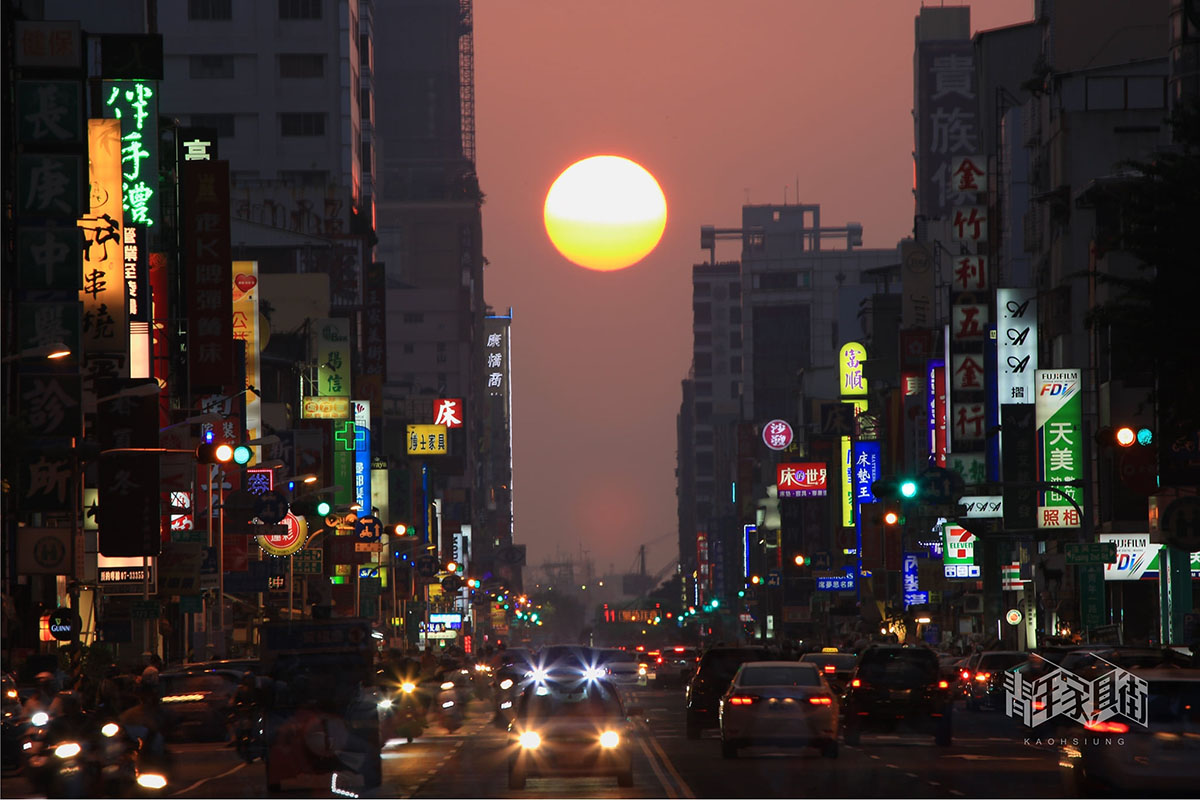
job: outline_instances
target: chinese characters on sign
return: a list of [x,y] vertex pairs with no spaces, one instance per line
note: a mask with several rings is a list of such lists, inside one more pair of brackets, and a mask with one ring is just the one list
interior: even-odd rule
[[158,108],[156,84],[152,81],[103,81],[104,101],[107,113],[120,122],[121,139],[120,148],[122,166],[124,219],[127,224],[154,227],[159,219],[158,172]]
[[866,359],[865,347],[861,344],[856,342],[848,342],[841,347],[839,358],[839,391],[842,396],[865,396],[868,392],[867,381],[864,374],[864,363]]
[[410,454],[426,455],[443,454],[448,453],[448,440],[446,427],[441,425],[407,425],[406,452]]
[[776,451],[784,450],[790,445],[793,439],[793,432],[789,423],[780,419],[774,419],[764,425],[762,431],[762,438],[767,447]]
[[230,252],[229,181],[229,163],[221,161],[195,161],[182,164],[184,265],[188,280],[188,352],[189,384],[195,392],[200,387],[219,389],[234,383],[232,272]]
[[977,155],[981,144],[978,127],[972,42],[968,40],[923,42],[918,44],[918,73],[917,118],[920,173],[917,177],[917,213],[925,217],[938,218],[946,216],[951,205],[974,201],[978,193],[986,190],[986,169]]
[[439,398],[433,401],[433,411],[434,417],[433,424],[442,425],[448,428],[458,428],[463,427],[463,406],[464,402],[462,398],[448,399]]
[[349,329],[349,320],[344,318],[323,318],[316,321],[318,372],[318,380],[317,395],[322,397],[339,396],[348,397],[351,393],[351,375]]
[[[1083,476],[1081,444],[1082,426],[1082,405],[1080,387],[1080,370],[1037,370],[1035,379],[1036,403],[1037,481],[1059,483],[1080,480]],[[1038,528],[1080,527],[1081,522],[1077,508],[1082,496],[1078,487],[1063,485],[1062,490],[1074,503],[1056,492],[1042,491],[1038,511]]]
[[90,213],[78,222],[85,235],[83,252],[81,300],[83,304],[82,344],[85,354],[109,354],[123,358],[126,351],[128,330],[126,308],[123,241],[122,233],[120,137],[119,123],[114,120],[89,120],[89,175],[91,187]]
[[776,470],[778,497],[808,497],[827,496],[827,466],[823,463],[782,463],[777,465]]

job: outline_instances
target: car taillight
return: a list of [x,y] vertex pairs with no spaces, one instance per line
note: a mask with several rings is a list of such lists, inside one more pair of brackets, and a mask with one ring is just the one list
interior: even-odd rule
[[1091,720],[1083,725],[1087,730],[1098,733],[1110,733],[1123,734],[1128,732],[1129,728],[1127,724],[1116,721],[1101,721]]
[[673,648],[674,652],[679,653],[680,653],[684,652],[685,648],[681,646]]
[[832,698],[827,696],[814,696],[809,698],[809,702],[814,705],[832,705]]
[[942,689],[948,689],[949,685],[948,681],[944,680],[940,680],[937,685],[937,688]]
[[836,672],[836,666],[831,664],[824,666],[824,672],[827,674],[832,674]]
[[851,681],[850,685],[853,688],[859,688],[863,686],[862,680],[856,678]]
[[734,695],[729,698],[729,703],[732,705],[738,706],[751,705],[758,699],[752,696]]
[[985,682],[989,680],[991,676],[991,673],[984,672],[980,672],[975,674],[975,680],[978,682]]
[[655,663],[659,664],[663,663],[663,659],[661,656],[657,657],[657,658]]
[[963,680],[970,680],[971,674],[969,670],[963,670],[960,674]]

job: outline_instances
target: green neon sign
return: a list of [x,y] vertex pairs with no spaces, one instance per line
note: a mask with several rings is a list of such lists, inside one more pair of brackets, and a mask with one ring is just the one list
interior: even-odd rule
[[104,100],[107,116],[121,120],[124,223],[128,226],[135,225],[156,226],[160,216],[158,168],[158,106],[156,82],[152,81],[103,81]]

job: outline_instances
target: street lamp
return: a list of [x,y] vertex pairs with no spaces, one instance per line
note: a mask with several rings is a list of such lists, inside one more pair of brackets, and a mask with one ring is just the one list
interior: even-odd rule
[[28,358],[43,358],[53,360],[60,359],[70,355],[72,351],[69,346],[61,342],[55,342],[24,349],[17,353],[3,357],[0,363],[7,363]]

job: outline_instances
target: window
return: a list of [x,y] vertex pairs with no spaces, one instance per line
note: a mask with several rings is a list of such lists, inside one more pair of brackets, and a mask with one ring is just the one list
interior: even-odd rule
[[698,397],[704,397],[711,396],[712,392],[712,383],[709,381],[697,381],[695,384],[695,395]]
[[710,324],[712,319],[711,308],[711,304],[706,302],[702,303],[693,303],[694,317],[695,324]]
[[414,354],[414,345],[410,343],[403,344],[403,350],[404,354]]
[[698,446],[712,445],[714,440],[714,432],[710,429],[698,429],[695,434],[695,441]]
[[694,337],[694,347],[710,347],[712,343],[711,333],[707,332],[695,332]]
[[279,0],[279,20],[318,20],[322,18],[321,0]]
[[235,118],[233,114],[227,113],[219,113],[217,114],[192,114],[190,117],[192,126],[215,129],[219,138],[231,138],[235,136]]
[[763,273],[755,276],[755,280],[756,288],[767,290],[774,289],[788,289],[797,288],[800,284],[799,277],[799,273],[794,271],[789,271],[785,272],[777,272]]
[[714,457],[712,451],[704,451],[706,452],[697,453],[695,457],[696,463],[696,471],[698,476],[707,477],[711,478],[713,476],[714,464]]
[[281,136],[290,137],[308,137],[325,136],[325,114],[313,112],[301,112],[297,113],[280,113]]
[[194,79],[231,79],[235,78],[234,69],[234,58],[229,55],[194,55],[189,57],[189,78]]
[[362,89],[360,92],[360,116],[363,121],[370,121],[372,118],[372,112],[371,93],[369,89]]
[[712,366],[712,358],[711,354],[705,353],[696,353],[694,356],[695,368],[698,373],[707,373],[711,372]]
[[739,331],[732,331],[729,335],[729,344],[731,348],[741,348],[742,344],[742,333]]
[[740,282],[734,282],[729,284],[729,298],[732,300],[741,300],[741,286]]
[[192,21],[215,21],[232,19],[232,0],[188,0],[188,19]]
[[740,395],[740,381],[730,381],[730,399],[737,399]]
[[360,66],[369,68],[371,63],[370,58],[370,52],[371,38],[366,34],[360,34],[359,40],[360,54]]
[[698,282],[694,284],[694,297],[708,297],[711,293],[711,284]]
[[372,173],[372,150],[370,142],[363,142],[360,157],[361,170],[365,173]]
[[296,54],[279,54],[279,78],[298,79],[321,78],[324,73],[324,54]]
[[741,356],[733,356],[730,360],[730,372],[734,374],[740,374],[743,368],[742,364],[743,364]]
[[279,173],[280,180],[295,186],[325,186],[329,181],[329,175],[328,171],[322,170],[280,170]]
[[417,312],[405,312],[402,318],[404,323],[423,323],[424,320],[423,313]]
[[740,306],[735,307],[731,307],[729,315],[731,324],[740,324],[742,321],[742,310]]

